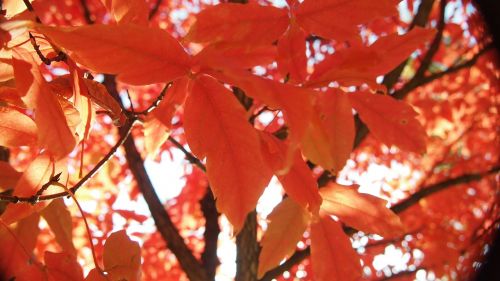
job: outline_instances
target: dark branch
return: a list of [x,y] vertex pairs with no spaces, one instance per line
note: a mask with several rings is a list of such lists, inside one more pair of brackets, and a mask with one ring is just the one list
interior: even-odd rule
[[148,17],[149,20],[153,19],[155,15],[156,15],[159,10],[160,5],[161,7],[162,1],[163,0],[156,0],[155,4],[151,10],[150,11]]
[[[152,217],[159,232],[170,250],[176,257],[181,267],[191,281],[204,281],[209,280],[206,272],[187,246],[163,205],[155,192],[153,185],[148,175],[144,166],[144,162],[140,154],[135,145],[133,137],[129,135],[124,142],[125,154],[129,168],[132,173],[145,200],[151,213]],[[107,87],[108,91],[115,99],[119,100],[116,84],[115,77],[110,75],[106,75],[104,83]]]
[[92,16],[91,14],[86,0],[80,0],[80,3],[82,7],[83,11],[83,15],[85,20],[87,24],[94,24],[94,19],[93,21]]
[[201,256],[201,261],[203,266],[207,272],[208,277],[210,280],[214,280],[217,266],[219,265],[219,261],[217,255],[218,238],[220,231],[219,223],[218,222],[219,214],[214,203],[215,199],[211,190],[208,186],[205,196],[200,201],[201,210],[205,219],[205,230],[203,235],[205,243],[205,246]]

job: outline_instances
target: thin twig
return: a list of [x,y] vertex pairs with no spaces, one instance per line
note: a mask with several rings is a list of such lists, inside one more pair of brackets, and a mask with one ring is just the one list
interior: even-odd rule
[[158,107],[160,103],[164,98],[166,94],[168,89],[172,86],[173,82],[168,82],[170,83],[167,83],[158,96],[152,104],[145,110],[138,112],[137,112],[134,114],[141,115],[147,115],[153,111],[154,109]]
[[168,140],[177,148],[182,151],[185,155],[185,157],[191,164],[195,165],[201,169],[202,171],[206,172],[206,166],[196,157],[190,152],[185,149],[186,148],[171,136],[169,136]]
[[41,52],[40,47],[37,43],[35,37],[29,31],[29,35],[30,41],[33,46],[35,51],[44,64],[49,65],[53,62],[57,62],[66,61],[67,57],[65,53],[61,51],[59,51],[57,55],[55,57],[49,58],[48,58]]
[[[91,171],[90,171],[73,186],[70,190],[72,193],[76,193],[78,189],[87,183],[109,160],[116,152],[120,146],[124,143],[128,135],[129,135],[136,120],[128,120],[128,121],[122,129],[124,133],[117,142],[110,150],[94,167]],[[53,194],[40,196],[35,195],[28,197],[22,197],[6,195],[0,195],[0,201],[5,201],[13,203],[30,203],[36,201],[36,202],[43,201],[51,200],[71,195],[67,192],[61,192]]]
[[151,10],[150,11],[148,17],[149,20],[153,19],[153,18],[157,13],[159,10],[160,5],[161,7],[162,1],[163,0],[157,0],[155,3],[155,4]]
[[93,20],[86,0],[80,0],[80,3],[82,7],[83,11],[83,15],[87,24],[94,24],[94,22]]

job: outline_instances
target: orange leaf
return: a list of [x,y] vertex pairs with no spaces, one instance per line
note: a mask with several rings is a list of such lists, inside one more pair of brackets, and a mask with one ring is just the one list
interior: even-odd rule
[[217,208],[226,215],[237,231],[241,228],[248,213],[255,208],[258,199],[267,185],[272,175],[271,171],[264,163],[260,150],[260,143],[257,132],[246,119],[244,110],[231,92],[214,79],[208,76],[200,76],[194,82],[192,90],[186,101],[184,118],[186,136],[188,143],[194,154],[201,158],[207,157],[207,175],[212,189],[217,200]]
[[[48,155],[41,155],[34,159],[25,171],[17,183],[16,187],[14,188],[13,195],[21,197],[34,195],[42,186],[49,181],[53,172],[53,166],[56,169],[54,174],[64,171],[65,167],[60,162],[53,164]],[[6,224],[10,224],[28,216],[34,212],[42,209],[48,204],[44,201],[42,202],[38,202],[35,206],[28,203],[9,204],[4,212],[0,217]]]
[[290,167],[285,171],[282,169],[287,166],[287,153],[289,150],[287,143],[279,140],[269,133],[261,132],[260,135],[262,142],[262,153],[266,162],[270,164],[274,172],[277,176],[283,187],[288,195],[303,208],[308,208],[313,214],[317,214],[318,211],[321,204],[321,197],[318,192],[318,187],[316,181],[313,176],[311,171],[303,160],[299,150],[295,151],[292,157],[292,162]]
[[64,280],[73,281],[79,281],[83,280],[83,272],[82,268],[76,259],[76,255],[65,253],[66,252],[59,253],[55,253],[46,251],[44,255],[44,259],[47,270],[51,280],[56,281]]
[[[314,72],[310,77],[308,85],[318,87],[327,85],[333,81],[346,85],[360,85],[367,82],[371,87],[376,87],[375,81],[376,77],[387,73],[396,67],[407,58],[420,46],[434,36],[435,31],[430,29],[414,28],[409,32],[401,36],[394,34],[379,38],[375,43],[368,47],[364,46],[357,46],[344,50],[335,53],[316,66]],[[378,1],[372,3],[378,4]]]
[[199,53],[194,57],[201,66],[206,66],[214,68],[225,68],[244,69],[248,69],[258,65],[266,65],[271,63],[275,60],[277,53],[276,47],[272,45],[267,45],[251,46],[239,44],[234,44],[221,42],[219,43],[215,43],[207,46]]
[[144,128],[144,144],[147,155],[151,158],[155,157],[158,150],[164,143],[170,135],[170,129],[168,128],[160,121],[153,115],[149,115],[146,119],[143,124]]
[[87,88],[87,91],[82,92],[82,96],[88,94],[88,97],[95,103],[107,112],[112,119],[115,125],[120,126],[124,124],[126,118],[123,113],[120,105],[108,92],[104,85],[96,81],[88,79],[82,79],[84,84]]
[[308,124],[312,114],[312,104],[311,99],[313,95],[314,91],[293,86],[294,85],[285,84],[253,75],[246,72],[234,70],[227,70],[222,72],[211,73],[223,81],[239,87],[244,90],[246,95],[263,102],[270,107],[274,109],[282,109],[285,120],[290,128],[289,135],[291,152],[297,148],[298,144],[308,128]]
[[31,118],[12,108],[8,107],[0,107],[0,145],[3,146],[10,147],[36,144],[37,138],[37,129],[35,123]]
[[308,131],[302,140],[302,150],[305,156],[311,161],[322,166],[325,169],[331,170],[335,173],[339,172],[344,166],[352,151],[355,134],[354,120],[350,103],[347,94],[339,90],[332,89],[327,92],[323,92],[319,93],[315,101],[315,108]]
[[391,16],[397,14],[397,7],[393,0],[380,0],[376,1],[370,0],[344,1],[346,0],[305,0],[299,7],[295,14],[298,24],[307,31],[325,38],[341,41],[353,39],[358,36],[358,25],[368,23],[377,18]]
[[73,243],[72,237],[72,220],[71,215],[67,208],[62,199],[56,199],[51,202],[41,213],[42,217],[45,219],[54,235],[55,235],[55,239],[62,248],[64,252],[76,256],[76,250]]
[[356,186],[342,186],[331,182],[327,187],[320,189],[320,193],[323,198],[323,202],[321,209],[331,215],[335,215],[343,222],[350,226],[367,233],[373,233],[378,234],[386,238],[400,237],[404,233],[404,229],[399,217],[386,207],[386,201],[372,195],[359,193]]
[[0,87],[0,102],[3,103],[22,109],[26,109],[26,106],[19,95],[17,89],[9,87],[2,87],[4,86]]
[[423,154],[426,150],[426,135],[425,130],[416,118],[417,114],[412,107],[403,101],[398,101],[391,97],[377,94],[373,94],[366,92],[359,92],[349,95],[349,100],[363,121],[368,127],[373,135],[382,142],[388,145],[394,145],[404,150]]
[[106,8],[114,18],[118,24],[126,24],[131,23],[141,25],[147,25],[148,21],[149,8],[147,4],[144,0],[101,0]]
[[294,251],[309,223],[311,218],[308,212],[288,198],[286,198],[276,206],[268,217],[270,222],[268,228],[264,234],[260,243],[262,248],[259,257],[258,278],[261,278],[266,272],[279,264],[281,260],[290,256]]
[[42,266],[32,254],[39,231],[38,224],[39,215],[35,214],[19,222],[19,225],[13,230],[7,227],[4,223],[0,222],[0,252],[0,277],[4,280],[11,280],[15,278],[15,280],[46,280],[45,272],[42,270]]
[[96,72],[117,74],[120,81],[131,84],[137,85],[168,82],[185,75],[189,72],[190,64],[190,58],[179,43],[165,31],[157,28],[140,26],[131,24],[116,25],[105,25],[96,24],[80,27],[51,27],[39,25],[35,27],[58,46],[65,50],[75,61]]
[[339,222],[333,221],[329,216],[322,216],[319,221],[311,225],[311,258],[314,280],[323,281],[336,280],[351,281],[358,280],[361,276],[361,267],[359,257],[352,247],[350,239],[344,232]]
[[9,163],[4,161],[0,161],[0,190],[10,189],[15,187],[22,174],[13,168]]
[[38,128],[38,141],[42,146],[47,148],[56,159],[60,159],[64,157],[72,151],[76,144],[76,139],[66,121],[66,117],[56,95],[51,92],[39,69],[38,65],[32,55],[25,50],[21,49],[14,50],[14,58],[13,62],[16,82],[16,86],[23,100],[29,108],[35,110],[35,122]]
[[196,22],[191,28],[185,40],[202,43],[209,42],[232,42],[243,43],[246,45],[253,45],[270,44],[278,39],[285,31],[289,23],[287,11],[270,6],[262,6],[255,3],[240,4],[232,3],[225,3],[208,7],[199,13],[196,17]]
[[136,280],[140,280],[141,271],[140,270],[141,262],[140,247],[137,242],[130,240],[124,229],[113,233],[108,237],[105,243],[104,248],[103,261],[106,272],[108,273],[111,280],[127,280],[131,281]]
[[290,26],[289,30],[286,33],[278,42],[278,55],[277,57],[278,69],[284,77],[289,76],[290,81],[297,83],[305,81],[307,74],[306,40],[306,35],[302,29],[295,24]]
[[173,82],[172,86],[168,89],[165,97],[160,103],[158,107],[150,113],[163,124],[166,128],[171,129],[172,127],[172,119],[180,106],[182,106],[185,102],[189,86],[190,88],[190,81],[186,76]]

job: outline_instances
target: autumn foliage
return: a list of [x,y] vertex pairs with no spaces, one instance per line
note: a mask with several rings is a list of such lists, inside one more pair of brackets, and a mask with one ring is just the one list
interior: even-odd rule
[[369,0],[205,1],[86,0],[78,1],[41,0],[3,1],[0,22],[0,265],[0,280],[235,280],[405,280],[434,280],[437,276],[459,281],[472,279],[500,222],[499,213],[497,120],[499,81],[498,60],[482,21],[470,0],[396,0]]

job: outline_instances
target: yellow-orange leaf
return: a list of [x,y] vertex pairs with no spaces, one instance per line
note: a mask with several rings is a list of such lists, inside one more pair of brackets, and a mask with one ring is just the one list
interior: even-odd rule
[[355,38],[358,34],[358,24],[368,23],[374,19],[398,14],[395,2],[391,0],[359,0],[355,1],[335,0],[305,0],[298,8],[296,15],[297,21],[300,26],[309,32],[325,38],[341,41]]
[[331,182],[327,187],[321,189],[320,193],[323,199],[323,203],[321,209],[329,214],[337,216],[340,220],[348,225],[364,232],[378,234],[386,238],[392,238],[401,236],[405,231],[399,217],[386,207],[386,201],[372,195],[359,193],[356,186],[342,186]]
[[184,118],[186,136],[188,143],[194,154],[201,158],[207,157],[207,173],[210,184],[216,198],[218,210],[226,215],[237,231],[241,228],[248,213],[255,208],[258,199],[267,185],[272,175],[271,171],[264,162],[261,152],[260,141],[256,130],[250,125],[245,116],[245,111],[230,91],[214,79],[208,76],[200,76],[195,81],[191,92],[186,101]]
[[314,280],[321,281],[339,280],[346,281],[353,281],[358,280],[361,276],[361,269],[360,260],[357,254],[352,247],[350,239],[344,232],[340,224],[327,216],[322,216],[319,221],[311,225],[311,258]]
[[108,237],[105,243],[104,248],[103,261],[106,272],[108,273],[111,280],[123,280],[136,281],[140,280],[141,272],[140,268],[141,264],[141,256],[139,244],[128,237],[124,229],[113,233]]
[[269,226],[261,240],[260,244],[262,248],[260,254],[259,259],[258,278],[260,278],[270,269],[278,265],[281,260],[290,256],[294,251],[304,232],[309,224],[311,217],[309,213],[290,199],[286,198],[273,209],[272,213],[268,216]]
[[[49,181],[55,166],[55,173],[64,172],[63,167],[58,163],[53,163],[48,155],[41,155],[34,159],[25,171],[17,183],[16,187],[14,188],[13,195],[21,197],[34,195],[41,187]],[[28,203],[9,204],[0,218],[6,223],[9,224],[19,220],[28,216],[34,212],[42,209],[48,204],[45,202],[38,202],[35,206]]]
[[254,45],[269,44],[278,39],[285,31],[289,23],[287,11],[270,6],[262,6],[255,3],[240,4],[230,3],[224,3],[206,8],[197,15],[195,24],[191,28],[186,39],[193,42],[235,42]]
[[308,167],[302,158],[300,151],[296,150],[292,156],[290,167],[287,167],[287,152],[289,151],[288,144],[279,140],[269,133],[261,132],[260,135],[262,142],[262,153],[266,162],[269,163],[274,172],[277,176],[283,187],[288,195],[303,208],[307,208],[314,214],[318,213],[321,203],[321,197],[318,192],[318,187],[315,179],[312,174],[312,172]]
[[410,56],[415,50],[433,37],[436,31],[430,29],[416,28],[413,29],[409,32],[401,36],[394,34],[379,38],[376,42],[368,47],[362,46],[357,46],[335,53],[316,66],[314,71],[309,80],[308,85],[315,86],[326,86],[333,80],[345,85],[359,85],[363,83],[367,83],[372,86],[375,86],[375,80],[377,76],[385,74],[393,69]]
[[102,0],[103,3],[112,16],[113,16],[117,23],[121,24],[125,24],[130,23],[142,25],[147,25],[148,19],[149,8],[147,4],[144,0]]
[[35,27],[58,46],[65,50],[73,60],[96,72],[114,74],[118,74],[118,79],[123,82],[137,85],[168,82],[187,74],[190,68],[190,58],[179,43],[165,31],[158,28],[141,26],[132,24],[114,25],[105,25],[96,24],[80,27],[51,27],[40,25]]
[[170,131],[168,127],[167,127],[153,115],[149,115],[146,119],[143,124],[144,128],[144,143],[146,152],[149,158],[154,158],[158,150],[168,138],[170,135]]
[[307,132],[302,140],[302,150],[305,156],[311,161],[335,173],[339,172],[344,166],[352,150],[354,141],[355,131],[354,121],[351,106],[347,94],[339,90],[333,89],[327,92],[322,92],[317,95],[312,119]]
[[70,254],[76,257],[76,250],[73,243],[72,237],[72,220],[71,215],[62,199],[58,199],[51,202],[41,213],[42,217],[45,219],[54,235],[57,242],[65,252]]
[[35,120],[38,130],[38,141],[40,145],[48,149],[51,154],[57,159],[61,159],[70,153],[76,145],[76,140],[74,135],[67,123],[65,114],[58,100],[57,95],[51,92],[39,69],[38,64],[30,53],[22,49],[14,50],[14,57],[13,61],[16,84],[19,93],[23,100],[29,108],[35,110]]
[[423,154],[426,150],[426,135],[425,130],[416,118],[417,114],[411,106],[405,102],[396,100],[389,96],[367,93],[369,92],[359,92],[349,95],[350,102],[361,118],[376,138],[388,145],[394,145],[404,150]]
[[36,144],[37,138],[37,129],[35,123],[31,118],[12,108],[8,107],[0,107],[0,145],[3,146],[10,147]]

